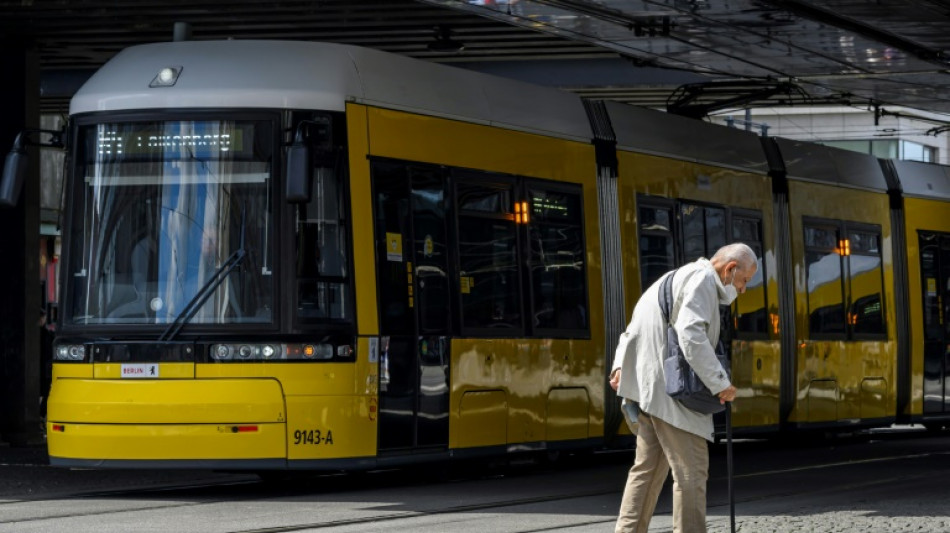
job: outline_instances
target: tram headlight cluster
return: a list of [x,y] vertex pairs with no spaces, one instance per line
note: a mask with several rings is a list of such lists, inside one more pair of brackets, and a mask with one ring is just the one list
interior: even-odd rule
[[210,358],[216,361],[247,361],[270,360],[329,360],[335,358],[349,358],[353,352],[352,347],[348,345],[336,345],[328,343],[270,344],[239,343],[212,344],[210,351]]
[[86,354],[86,347],[82,344],[60,344],[55,347],[53,356],[56,361],[84,361]]
[[212,345],[211,350],[211,358],[220,361],[228,361],[233,360],[237,361],[250,360],[267,360],[279,358],[280,345],[243,343],[236,343],[232,344],[220,344]]

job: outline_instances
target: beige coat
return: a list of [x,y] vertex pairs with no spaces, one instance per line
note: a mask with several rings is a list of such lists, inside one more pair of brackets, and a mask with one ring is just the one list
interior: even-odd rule
[[[666,350],[666,328],[658,302],[658,289],[662,278],[646,290],[636,305],[629,325],[621,336],[615,354],[613,369],[620,368],[622,372],[617,394],[638,403],[641,410],[678,428],[713,441],[713,425],[712,416],[687,409],[666,394],[662,360]],[[681,267],[674,277],[672,289],[674,302],[671,315],[686,359],[700,378],[715,395],[731,385],[728,376],[715,356],[714,348],[718,342],[720,330],[719,304],[725,296],[725,289],[714,268],[707,259],[702,258]]]

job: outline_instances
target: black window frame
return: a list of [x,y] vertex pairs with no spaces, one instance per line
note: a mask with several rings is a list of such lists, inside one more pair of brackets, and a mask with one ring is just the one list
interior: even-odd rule
[[[806,303],[805,308],[805,314],[807,325],[805,329],[808,333],[808,338],[819,340],[848,340],[848,334],[845,287],[845,266],[838,248],[842,240],[843,230],[840,220],[835,220],[811,217],[802,217],[802,237],[805,284],[804,291]],[[806,256],[811,252],[816,253],[833,254],[837,255],[839,272],[838,282],[841,320],[844,325],[842,332],[817,332],[812,329],[812,299],[808,287],[809,279],[808,275],[809,267]],[[833,246],[827,246],[809,245],[807,238],[807,232],[809,228],[824,230],[830,230],[835,232],[835,242]]]
[[[770,340],[777,334],[773,327],[769,304],[768,283],[769,279],[765,257],[764,222],[763,214],[759,211],[742,208],[731,208],[728,214],[728,232],[730,236],[729,243],[740,242],[749,246],[757,256],[758,264],[758,270],[757,275],[761,275],[763,287],[763,308],[766,314],[766,330],[762,332],[740,329],[737,325],[737,314],[736,310],[738,299],[743,297],[741,294],[731,306],[733,319],[734,338],[741,340]],[[759,240],[755,242],[735,237],[736,219],[753,221],[757,226]]]
[[[517,338],[526,336],[526,312],[525,298],[522,233],[514,219],[515,202],[519,200],[519,180],[513,176],[476,170],[451,168],[449,172],[450,182],[449,188],[452,210],[452,231],[449,235],[454,241],[451,279],[456,296],[454,308],[460,334],[469,337],[507,337]],[[517,284],[515,292],[519,315],[516,323],[512,323],[512,327],[488,327],[466,323],[463,289],[464,283],[462,279],[461,222],[462,217],[510,223],[514,239],[514,264],[515,272],[512,278]],[[496,188],[509,191],[508,205],[504,206],[505,210],[502,213],[461,209],[459,199],[459,187],[469,185],[488,188]]]
[[[329,330],[356,333],[358,313],[355,280],[355,272],[353,232],[354,219],[352,209],[351,181],[347,145],[348,140],[345,113],[326,111],[293,111],[290,116],[291,132],[296,131],[301,122],[325,117],[330,119],[332,136],[330,143],[337,157],[335,168],[338,175],[338,185],[342,203],[341,208],[343,218],[346,223],[343,239],[346,250],[343,258],[348,276],[339,277],[339,282],[347,287],[344,305],[350,309],[350,317],[343,319],[334,319],[318,317],[303,317],[300,312],[301,297],[300,276],[295,266],[288,269],[293,281],[288,283],[289,294],[287,297],[286,310],[290,317],[294,330],[302,332]],[[298,213],[302,206],[295,204],[287,204],[284,200],[284,191],[280,190],[278,195],[287,213],[282,232],[287,234],[287,238],[295,241],[298,235],[297,220]],[[288,265],[297,265],[299,254],[296,242],[286,243]],[[314,279],[338,279],[334,276],[322,276]],[[311,180],[317,180],[316,172],[311,175]],[[316,191],[315,182],[310,190]],[[317,146],[311,146],[311,150],[315,150]]]
[[[814,332],[812,326],[812,313],[811,298],[807,288],[808,279],[807,275],[808,263],[804,265],[806,286],[805,290],[806,302],[805,315],[807,323],[808,338],[818,340],[836,340],[849,342],[881,340],[887,339],[887,321],[886,292],[884,278],[883,233],[881,225],[836,219],[813,217],[802,217],[802,228],[803,262],[809,252],[833,252],[838,255],[840,272],[839,283],[841,298],[841,313],[845,329],[840,333]],[[852,231],[874,234],[877,238],[879,264],[881,311],[881,333],[856,333],[851,319],[852,297],[851,256],[855,253],[850,250],[850,239]],[[837,238],[835,247],[808,245],[805,235],[809,227],[835,230]],[[847,252],[843,254],[841,248],[847,240]],[[864,256],[872,254],[859,253]]]
[[[684,226],[682,218],[684,206],[694,206],[704,210],[703,221],[703,245],[705,252],[702,257],[710,257],[721,247],[710,243],[707,225],[706,210],[711,209],[722,211],[726,237],[723,244],[729,244],[735,242],[746,242],[756,253],[761,265],[764,289],[764,308],[767,314],[769,309],[768,284],[764,254],[766,247],[763,222],[764,218],[762,211],[688,199],[661,197],[644,194],[638,194],[636,198],[638,259],[640,267],[641,294],[660,277],[648,279],[645,272],[641,239],[645,236],[664,237],[672,241],[673,251],[672,259],[673,263],[664,273],[687,263]],[[762,332],[743,330],[734,327],[735,303],[728,307],[727,319],[733,322],[728,328],[723,328],[725,340],[769,340],[777,336],[770,322],[766,326],[766,331]],[[733,238],[734,218],[757,221],[760,241],[751,244],[745,240]],[[669,214],[671,227],[666,230],[652,228],[644,229],[642,221],[642,209],[664,210]]]
[[[271,222],[265,237],[271,242],[270,257],[272,284],[272,315],[269,321],[256,323],[207,324],[186,322],[182,335],[189,336],[200,332],[216,334],[240,329],[254,334],[271,334],[284,331],[289,327],[282,313],[286,300],[283,282],[277,274],[283,254],[282,244],[277,241],[284,232],[281,211],[283,177],[285,168],[280,131],[284,123],[280,113],[272,110],[217,108],[211,107],[192,110],[161,111],[145,110],[98,112],[75,117],[69,121],[69,137],[75,145],[67,152],[64,164],[66,175],[62,193],[66,200],[62,217],[68,229],[72,227],[81,205],[76,199],[83,186],[78,177],[86,160],[86,145],[78,142],[81,128],[107,123],[124,123],[154,121],[165,122],[219,120],[258,120],[268,122],[273,129],[272,144],[271,192],[265,206],[271,213]],[[137,329],[159,330],[167,328],[167,324],[76,324],[68,321],[65,313],[74,303],[74,295],[66,283],[62,283],[57,327],[65,334],[101,335],[117,331],[127,332]],[[85,244],[75,242],[70,236],[69,243],[64,243],[60,260],[60,278],[71,277],[67,270],[77,251],[81,253]]]
[[[707,224],[708,216],[708,210],[712,209],[722,211],[723,217],[724,233],[731,234],[730,210],[728,206],[705,202],[686,199],[677,199],[675,203],[674,216],[674,224],[677,228],[675,233],[680,246],[678,261],[683,265],[702,257],[710,258],[722,246],[731,242],[727,239],[723,238],[723,244],[716,246],[710,244]],[[682,219],[684,206],[691,206],[703,209],[703,247],[705,252],[697,257],[687,258],[685,226]]]
[[881,332],[877,333],[856,332],[851,319],[854,293],[853,286],[853,280],[851,276],[851,259],[854,255],[869,256],[873,254],[855,252],[854,247],[849,245],[847,260],[846,312],[849,339],[855,341],[882,340],[887,339],[887,316],[886,287],[884,273],[884,244],[882,227],[880,225],[848,221],[843,221],[845,237],[850,243],[852,232],[869,233],[876,236],[877,242],[878,273],[880,284],[880,302]]
[[528,212],[533,215],[532,192],[536,190],[574,196],[577,202],[578,210],[576,222],[579,234],[579,243],[582,261],[580,270],[581,284],[580,303],[583,307],[584,323],[582,328],[548,327],[534,326],[534,317],[541,311],[535,306],[533,256],[530,238],[533,224],[535,223],[534,217],[530,216],[527,223],[521,224],[524,236],[521,242],[526,244],[523,248],[522,263],[528,267],[524,269],[525,277],[526,299],[529,321],[528,329],[532,337],[555,338],[571,338],[590,339],[591,310],[588,280],[587,247],[583,189],[580,184],[567,183],[525,178],[522,182],[521,200],[528,203]]
[[[640,272],[640,280],[641,294],[665,273],[682,263],[681,247],[677,233],[676,211],[677,206],[675,201],[667,198],[644,195],[638,195],[636,208],[637,220],[637,246],[638,254],[637,259]],[[669,239],[672,246],[671,264],[659,276],[649,279],[646,271],[641,240],[645,237],[663,237]],[[666,230],[652,228],[644,229],[641,220],[641,208],[667,211],[670,227]]]
[[[475,338],[546,338],[591,339],[591,308],[589,284],[589,255],[587,247],[587,220],[584,202],[584,186],[578,183],[558,181],[390,158],[372,156],[371,167],[404,173],[406,179],[411,181],[414,170],[422,170],[441,180],[445,206],[446,243],[449,301],[446,305],[449,315],[447,335]],[[583,300],[584,328],[536,327],[533,318],[538,311],[535,307],[530,261],[531,257],[530,242],[532,227],[532,191],[574,195],[578,211],[574,218],[579,235],[582,266],[582,294],[576,297]],[[512,224],[512,234],[515,240],[514,255],[516,275],[511,277],[517,284],[516,294],[520,312],[517,327],[488,327],[465,325],[461,273],[462,251],[460,247],[460,216],[486,220],[497,220]],[[491,212],[481,209],[461,210],[458,191],[460,186],[496,188],[507,191],[506,204],[502,210]],[[516,204],[527,205],[528,217],[519,223],[516,216]],[[378,234],[376,196],[374,189],[374,232]],[[380,309],[379,326],[383,329],[383,317]],[[416,275],[410,283],[414,286],[419,282]],[[376,257],[377,263],[384,259]],[[377,246],[380,237],[376,235]]]

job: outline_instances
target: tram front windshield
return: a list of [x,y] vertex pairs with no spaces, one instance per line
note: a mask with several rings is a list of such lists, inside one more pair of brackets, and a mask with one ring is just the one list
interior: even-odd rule
[[[187,322],[192,325],[217,325],[237,323],[270,323],[273,318],[272,212],[274,139],[272,122],[264,120],[167,121],[102,123],[78,128],[77,177],[73,187],[72,222],[68,236],[65,325],[171,324],[191,305],[199,305]],[[201,290],[210,293],[201,304]]]

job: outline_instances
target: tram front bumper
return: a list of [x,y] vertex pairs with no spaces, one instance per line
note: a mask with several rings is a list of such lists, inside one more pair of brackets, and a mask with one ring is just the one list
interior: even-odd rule
[[235,461],[259,462],[263,466],[286,459],[286,409],[280,382],[272,379],[157,380],[58,379],[53,384],[48,405],[47,438],[51,464],[93,464],[132,461],[158,461],[173,465],[191,465],[190,461],[204,461],[207,465],[225,464]]

